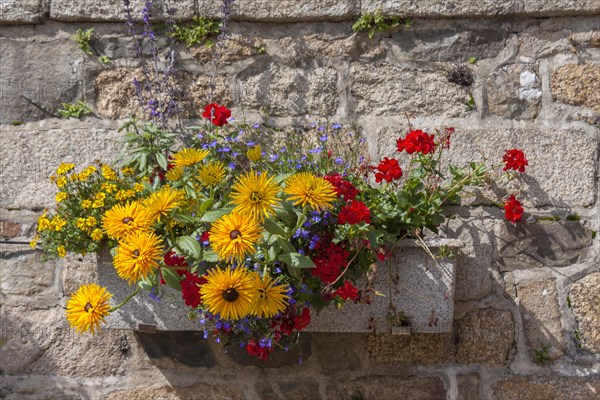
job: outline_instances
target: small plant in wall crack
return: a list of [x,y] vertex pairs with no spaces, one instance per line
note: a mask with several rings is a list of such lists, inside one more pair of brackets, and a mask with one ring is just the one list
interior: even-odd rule
[[385,32],[402,25],[407,29],[411,28],[412,21],[409,17],[403,18],[404,17],[387,16],[383,15],[381,9],[377,9],[373,14],[369,13],[364,14],[353,24],[352,28],[354,32],[367,32],[370,39],[378,32]]
[[84,103],[84,102],[80,100],[74,103],[61,103],[62,108],[58,110],[58,112],[62,118],[76,118],[78,119],[86,115],[93,113],[93,110]]
[[201,17],[195,16],[192,23],[188,26],[183,26],[176,24],[173,25],[173,31],[170,35],[175,39],[186,43],[188,47],[203,44],[210,48],[214,43],[211,38],[216,36],[221,32],[222,22]]
[[462,86],[467,87],[473,85],[474,81],[474,77],[472,72],[470,68],[463,64],[455,64],[447,73],[447,78],[449,82]]
[[549,364],[551,360],[550,357],[549,352],[551,348],[551,344],[546,342],[539,341],[536,349],[534,349],[534,356],[537,364],[540,365],[545,365]]
[[476,105],[474,97],[472,94],[469,94],[469,97],[466,103],[466,111],[470,112],[471,111],[476,110]]
[[72,38],[78,45],[81,50],[88,55],[93,55],[94,53],[90,42],[92,38],[94,29],[92,28],[85,30],[79,28],[76,32],[72,37]]

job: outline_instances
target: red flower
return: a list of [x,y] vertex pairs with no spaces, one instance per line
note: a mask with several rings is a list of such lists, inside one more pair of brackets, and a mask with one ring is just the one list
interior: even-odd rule
[[228,123],[227,119],[231,117],[231,111],[227,107],[220,105],[216,103],[211,103],[205,107],[202,117],[211,121],[215,125],[220,127]]
[[261,360],[267,361],[269,355],[273,350],[273,346],[261,346],[259,342],[254,339],[250,339],[246,346],[246,350],[249,355],[257,357]]
[[352,200],[351,204],[344,206],[341,210],[338,216],[338,224],[343,224],[347,223],[352,225],[362,222],[370,223],[370,211],[368,207],[363,203],[356,200]]
[[320,253],[312,259],[316,266],[316,268],[311,268],[311,274],[320,278],[324,283],[333,283],[337,278],[341,272],[341,268],[345,268],[350,253],[340,246],[333,243],[329,243],[329,246],[321,248]]
[[375,173],[376,182],[379,183],[383,180],[390,182],[396,179],[399,179],[402,175],[402,171],[396,159],[389,159],[388,157],[384,157],[384,158],[381,162],[376,168],[379,172]]
[[455,130],[453,127],[448,127],[444,129],[442,140],[444,150],[445,149],[449,149],[450,147],[450,141],[451,137]]
[[435,148],[434,135],[429,135],[421,130],[415,130],[408,133],[405,139],[399,138],[397,141],[397,149],[399,153],[405,150],[409,154],[417,153],[428,154],[434,152]]
[[207,282],[206,278],[204,276],[200,276],[200,277],[195,274],[189,272],[185,272],[184,278],[180,282],[182,293],[182,297],[186,305],[194,308],[199,306],[201,304],[202,300],[199,286]]
[[503,161],[505,164],[503,171],[507,171],[508,169],[512,169],[522,173],[525,171],[525,166],[528,166],[528,163],[524,153],[518,149],[511,149],[506,151],[503,157]]
[[294,319],[294,328],[299,331],[303,330],[305,328],[310,324],[311,320],[310,309],[308,308],[304,308],[299,316],[295,316]]
[[[171,251],[167,252],[163,257],[165,265],[170,266],[188,266],[188,265],[184,256],[181,256],[171,250]],[[178,272],[180,271],[182,270],[178,270]],[[179,273],[182,274],[182,272]]]
[[504,206],[505,213],[505,217],[509,222],[515,223],[521,220],[522,214],[524,210],[521,203],[516,199],[514,195],[510,195],[506,202]]
[[343,285],[340,287],[334,292],[334,296],[336,295],[341,297],[342,299],[355,301],[358,299],[359,295],[358,289],[349,281],[345,280]]
[[342,178],[340,174],[337,173],[323,177],[333,185],[336,191],[338,197],[343,198],[346,202],[354,199],[358,193],[358,191],[351,182],[347,181]]

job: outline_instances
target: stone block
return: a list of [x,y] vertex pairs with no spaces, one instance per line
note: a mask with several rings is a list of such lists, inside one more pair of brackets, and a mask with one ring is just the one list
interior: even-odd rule
[[83,87],[82,66],[84,55],[73,40],[61,39],[45,42],[13,40],[5,39],[0,41],[0,69],[2,73],[0,77],[0,123],[5,124],[43,119],[58,115],[57,111],[61,106],[61,102],[72,102],[83,99]]
[[253,366],[263,368],[278,368],[303,364],[308,361],[312,361],[311,357],[313,353],[312,346],[313,335],[309,333],[302,333],[299,338],[298,343],[292,343],[289,338],[283,338],[279,343],[283,348],[276,347],[274,351],[269,354],[268,360],[261,360],[254,356],[249,355],[245,347],[241,347],[237,345],[233,345],[228,347],[223,350],[227,357],[232,360],[237,364],[243,366]]
[[235,386],[230,383],[227,384],[203,383],[196,384],[184,387],[168,386],[149,386],[147,383],[142,387],[118,390],[109,393],[105,400],[145,400],[149,399],[172,400],[179,400],[183,399],[190,400],[202,400],[206,399],[223,400],[242,400],[246,398],[243,389]]
[[53,207],[55,188],[49,179],[61,162],[74,162],[78,167],[96,160],[111,162],[120,151],[122,145],[115,139],[123,136],[116,131],[117,124],[110,121],[88,120],[88,122],[56,120],[52,119],[34,124],[27,124],[19,127],[3,126],[0,135],[0,201],[3,207],[32,209],[48,207]]
[[523,322],[523,326],[526,339],[531,352],[531,358],[535,361],[534,352],[536,350],[547,346],[549,359],[553,360],[565,353],[565,341],[561,323],[561,315],[557,295],[556,283],[554,279],[548,279],[543,281],[534,281],[524,282],[517,285],[517,294]]
[[335,114],[339,103],[337,92],[338,74],[334,69],[328,67],[306,68],[294,68],[284,65],[272,64],[266,68],[262,68],[254,73],[242,72],[239,78],[241,90],[240,96],[242,105],[258,110],[264,107],[271,116],[296,116],[308,114],[327,116]]
[[504,367],[509,363],[512,356],[515,338],[515,331],[513,315],[509,310],[485,309],[472,310],[456,322],[457,348],[456,359],[459,364],[480,364],[489,367]]
[[21,225],[15,222],[6,220],[0,220],[0,237],[4,239],[8,239],[13,238],[20,236],[21,232]]
[[[125,9],[122,0],[104,0],[100,2],[93,0],[62,0],[50,2],[50,19],[60,21],[72,22],[75,21],[91,21],[95,22],[116,21],[123,21],[126,19],[125,14]],[[181,20],[190,20],[195,14],[196,9],[195,0],[179,0],[176,2],[170,2],[171,7],[174,9],[174,18]],[[168,3],[164,1],[154,1],[154,6],[152,10],[152,17],[156,20],[163,20],[168,16],[166,6]],[[145,0],[131,0],[132,18],[137,21],[142,20],[142,11],[144,7]]]
[[535,400],[561,399],[578,400],[596,400],[600,391],[600,379],[597,375],[585,378],[579,377],[539,376],[522,377],[520,376],[511,377],[497,382],[492,385],[492,400],[516,400],[520,399]]
[[569,296],[573,312],[578,323],[578,330],[581,338],[580,343],[582,348],[593,353],[600,353],[600,314],[598,311],[600,308],[600,272],[590,274],[571,285]]
[[360,370],[362,366],[360,352],[364,349],[365,343],[363,334],[334,334],[324,333],[324,334],[314,334],[314,353],[320,365],[321,372],[328,375],[335,374],[343,374],[352,371]]
[[14,306],[25,305],[35,308],[41,308],[45,309],[59,305],[62,294],[56,281],[57,269],[57,263],[53,260],[41,263],[38,253],[30,249],[17,249],[21,246],[0,244],[0,295],[3,305]]
[[480,381],[478,373],[472,373],[474,374],[462,375],[457,376],[458,394],[458,400],[478,400],[481,398],[479,394]]
[[94,377],[123,374],[127,368],[129,356],[121,350],[120,346],[125,332],[101,330],[95,337],[88,334],[80,335],[69,327],[62,307],[56,307],[45,310],[33,310],[25,308],[3,306],[0,315],[3,345],[0,349],[3,373],[16,375],[31,374],[38,375],[51,373],[59,376]]
[[556,101],[574,105],[588,107],[595,111],[600,113],[600,65],[587,63],[581,64],[569,64],[553,70],[551,74],[551,87],[552,93]]
[[367,337],[366,346],[370,356],[371,362],[375,364],[407,364],[426,365],[445,364],[453,362],[456,349],[454,339],[454,335],[450,333],[442,334],[426,334],[404,335],[376,334],[372,334]]
[[179,332],[135,332],[135,336],[147,355],[151,360],[164,359],[170,359],[189,367],[199,367],[210,368],[216,365],[215,357],[214,357],[206,339],[204,339],[203,332],[191,332],[181,331]]
[[542,267],[555,267],[568,266],[585,259],[586,249],[592,245],[592,232],[577,221],[539,221],[531,222],[521,221],[515,225],[504,223],[498,225],[497,240],[499,256],[499,263],[501,271]]
[[[231,12],[231,17],[236,20],[251,21],[276,22],[309,21],[342,20],[346,20],[351,18],[354,12],[354,1],[350,0],[329,0],[309,1],[283,0],[276,2],[269,0],[248,0],[241,2],[236,2],[232,5]],[[200,15],[206,16],[217,19],[223,18],[220,9],[221,3],[208,0],[198,0],[198,11]]]
[[443,381],[438,377],[427,377],[366,376],[356,379],[337,382],[332,382],[328,385],[326,398],[332,400],[343,399],[394,400],[398,399],[400,395],[403,400],[445,399],[447,396]]
[[11,25],[34,24],[43,22],[45,9],[43,0],[3,0],[0,4],[0,25]]
[[291,400],[318,399],[321,398],[319,391],[319,382],[314,379],[305,380],[296,379],[284,381],[278,384],[279,390],[282,395],[282,399]]
[[542,94],[541,85],[536,66],[518,64],[504,66],[492,73],[486,80],[487,98],[488,112],[509,119],[535,119],[539,112]]
[[69,296],[78,289],[81,285],[98,282],[98,271],[97,258],[95,254],[89,254],[84,257],[78,254],[67,253],[66,257],[61,261],[62,265],[62,287],[64,296]]
[[[260,38],[251,36],[231,34],[223,43],[220,52],[219,62],[222,64],[226,64],[247,59],[260,54],[264,51],[264,43]],[[213,47],[203,46],[195,46],[190,49],[190,51],[195,60],[201,63],[210,63],[214,57]]]
[[523,8],[523,13],[528,15],[537,16],[553,16],[576,15],[593,15],[600,12],[600,4],[595,0],[534,0],[521,3]]
[[352,98],[356,105],[355,113],[362,115],[400,115],[407,113],[413,116],[461,117],[466,115],[466,108],[465,104],[469,97],[467,92],[459,86],[448,82],[444,71],[421,70],[395,66],[385,63],[368,64],[354,63],[350,67],[350,71],[347,84]]

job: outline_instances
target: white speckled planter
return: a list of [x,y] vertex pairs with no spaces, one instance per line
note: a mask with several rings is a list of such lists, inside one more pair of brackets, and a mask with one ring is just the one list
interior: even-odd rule
[[[402,240],[396,247],[395,255],[388,261],[379,265],[373,288],[383,296],[372,296],[372,304],[347,304],[341,309],[336,309],[333,305],[313,316],[311,325],[305,330],[315,332],[388,332],[395,334],[449,332],[452,327],[454,304],[455,261],[450,259],[435,260],[413,240]],[[126,305],[106,318],[107,328],[143,330],[199,330],[201,325],[188,319],[189,309],[183,302],[179,291],[163,286],[160,300],[154,300],[143,290]],[[109,255],[98,256],[98,269],[99,283],[108,288],[114,295],[112,304],[118,304],[135,289],[117,276]],[[398,312],[403,311],[410,321],[410,328],[389,326],[386,320],[389,308],[390,300]],[[434,254],[443,246],[447,246],[454,253],[462,246],[459,241],[447,239],[436,239],[425,242]],[[390,296],[390,266],[392,279],[391,292]]]

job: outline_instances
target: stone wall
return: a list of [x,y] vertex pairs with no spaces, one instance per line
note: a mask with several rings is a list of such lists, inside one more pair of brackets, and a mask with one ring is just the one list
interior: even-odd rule
[[[258,120],[260,108],[268,109],[272,123],[283,126],[308,124],[316,119],[359,124],[368,135],[372,156],[389,153],[398,134],[407,128],[406,114],[419,129],[455,126],[455,160],[478,153],[496,160],[507,147],[524,148],[530,165],[525,181],[527,220],[515,227],[503,221],[500,209],[481,205],[457,208],[444,230],[447,235],[467,243],[458,261],[453,333],[398,336],[379,334],[316,334],[304,337],[300,349],[276,355],[268,364],[258,366],[238,351],[205,341],[196,333],[152,333],[105,330],[95,337],[75,335],[67,326],[62,312],[66,298],[79,284],[95,278],[95,261],[91,256],[44,263],[26,245],[0,244],[0,397],[10,399],[375,399],[597,399],[600,393],[600,256],[598,184],[600,109],[600,3],[592,0],[478,1],[238,0],[232,14],[231,33],[217,69],[215,96],[240,115],[242,105],[249,120]],[[130,81],[138,66],[124,24],[119,0],[0,0],[0,239],[25,242],[33,235],[37,212],[53,203],[53,189],[47,179],[60,161],[110,161],[119,146],[117,128],[132,110]],[[197,116],[209,83],[211,53],[203,47],[180,49],[181,84],[189,93],[184,102],[189,117]],[[397,29],[372,37],[351,32],[352,22],[362,13],[375,10],[379,4],[386,13],[414,17],[411,30]],[[94,46],[113,61],[107,66],[84,54],[70,38],[78,28],[95,28]],[[218,17],[218,1],[177,1],[177,18],[186,20],[197,14]],[[93,107],[96,114],[81,121],[53,118],[59,104],[80,99]],[[449,82],[445,73],[461,62],[471,69],[476,83],[466,88]],[[132,1],[138,11],[144,2]]]

